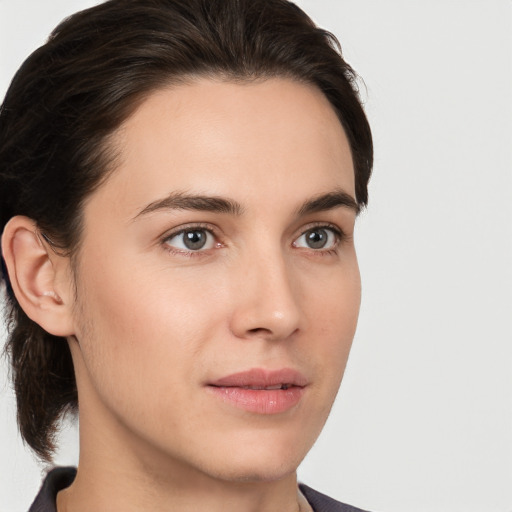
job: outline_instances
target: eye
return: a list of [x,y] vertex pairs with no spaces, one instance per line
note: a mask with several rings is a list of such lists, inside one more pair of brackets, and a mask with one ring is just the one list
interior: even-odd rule
[[207,250],[213,248],[215,245],[215,239],[213,234],[209,230],[201,228],[188,228],[190,229],[185,229],[166,238],[165,244],[173,248],[183,251],[194,251]]
[[327,250],[334,248],[341,237],[340,233],[332,228],[326,227],[315,227],[310,229],[309,229],[293,242],[293,246],[298,247],[318,250],[322,249]]

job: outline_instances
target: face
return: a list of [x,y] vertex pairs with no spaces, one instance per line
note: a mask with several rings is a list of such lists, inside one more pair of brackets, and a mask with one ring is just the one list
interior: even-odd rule
[[71,341],[79,389],[82,436],[92,447],[100,431],[102,450],[117,450],[151,465],[157,460],[216,478],[228,480],[277,479],[293,472],[320,432],[338,390],[356,326],[360,299],[360,281],[353,239],[356,210],[354,200],[354,172],[349,146],[339,121],[325,97],[316,88],[279,78],[245,85],[204,79],[153,93],[115,135],[113,143],[119,152],[118,167],[84,206],[84,232],[76,269],[77,304],[72,315],[77,342]]

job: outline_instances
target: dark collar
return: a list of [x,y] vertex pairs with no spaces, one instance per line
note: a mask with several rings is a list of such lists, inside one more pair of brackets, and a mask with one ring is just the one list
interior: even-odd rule
[[303,484],[299,484],[299,487],[304,496],[315,512],[366,512],[362,510],[342,503],[314,490]]
[[56,512],[56,498],[59,491],[71,485],[76,475],[76,468],[72,467],[59,467],[50,471],[46,477],[40,490],[35,500],[31,506],[28,512]]

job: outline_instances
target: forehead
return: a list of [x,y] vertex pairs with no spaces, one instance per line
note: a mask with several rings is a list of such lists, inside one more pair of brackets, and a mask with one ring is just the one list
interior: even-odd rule
[[207,79],[197,79],[191,83],[167,88],[152,93],[114,135],[113,142],[119,154],[116,170],[98,192],[114,196],[135,214],[147,202],[177,190],[236,197],[239,202],[248,203],[257,199],[313,195],[338,187],[354,195],[354,174],[350,148],[341,125],[330,103],[316,87],[285,79],[274,79],[245,83],[236,83]]

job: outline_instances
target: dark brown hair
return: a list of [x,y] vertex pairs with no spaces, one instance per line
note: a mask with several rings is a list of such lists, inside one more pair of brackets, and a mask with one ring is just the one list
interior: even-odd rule
[[[0,230],[15,214],[31,217],[55,245],[73,255],[80,241],[81,205],[116,165],[108,143],[110,136],[146,96],[156,89],[195,76],[215,76],[230,80],[245,81],[280,76],[315,85],[324,93],[337,114],[349,141],[355,168],[356,201],[365,207],[373,157],[371,132],[358,95],[355,73],[342,57],[338,42],[333,35],[316,27],[303,11],[287,0],[112,0],[78,13],[63,21],[53,32],[46,43],[28,58],[14,77],[0,111]],[[26,316],[14,297],[2,262],[7,289],[9,333],[7,346],[17,400],[19,428],[25,441],[43,458],[49,460],[54,449],[58,421],[64,412],[78,408],[76,386],[70,351],[64,339],[50,335]]]

